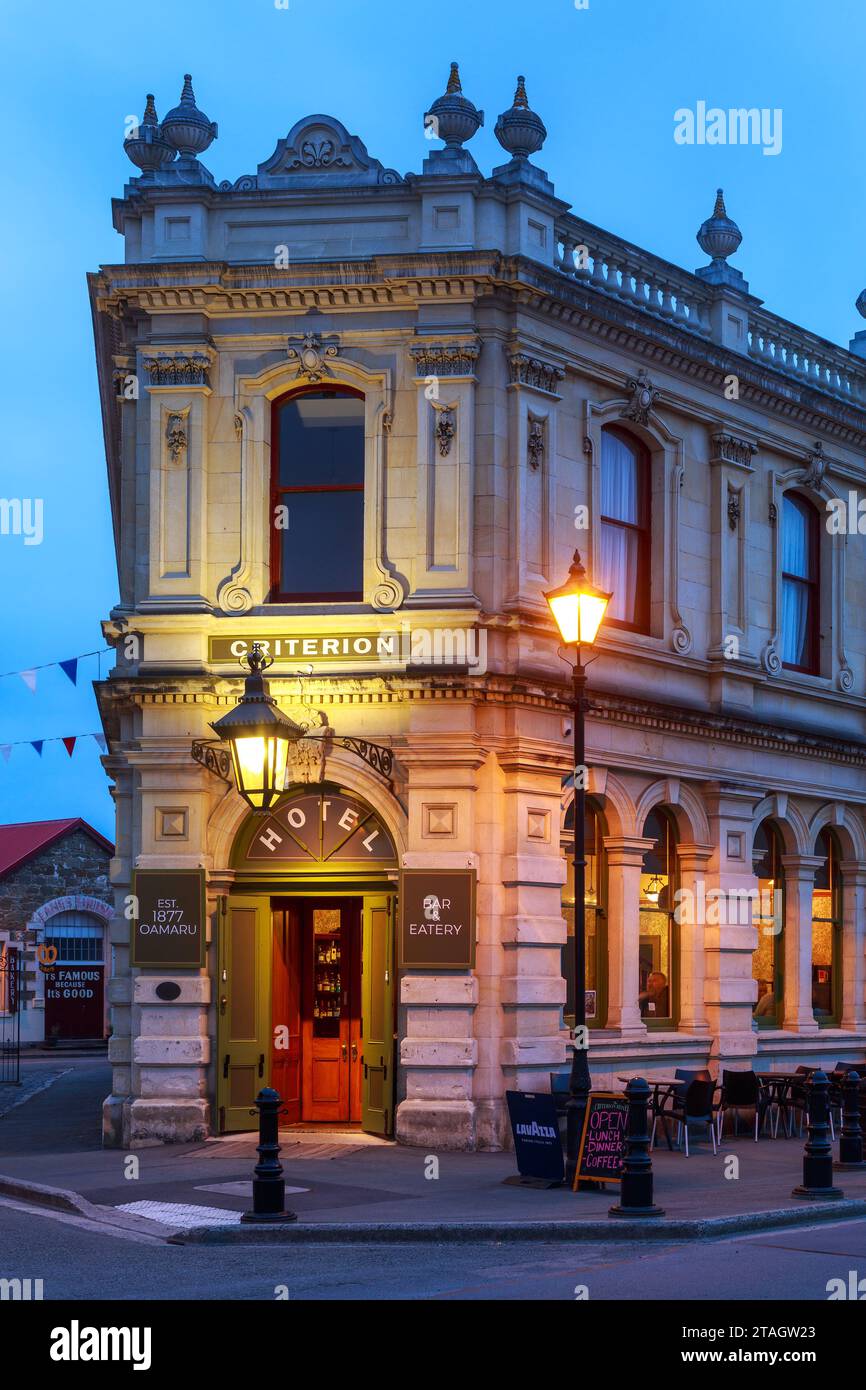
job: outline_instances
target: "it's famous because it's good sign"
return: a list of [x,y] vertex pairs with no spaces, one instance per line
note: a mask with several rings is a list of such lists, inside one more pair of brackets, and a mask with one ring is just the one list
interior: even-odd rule
[[202,967],[205,959],[205,887],[203,870],[134,870],[132,886],[134,913],[132,924],[132,964],[136,966],[151,966],[172,969]]
[[399,900],[399,964],[401,968],[468,969],[474,967],[476,934],[475,907],[476,874],[474,869],[452,870],[430,868],[402,870],[400,877]]

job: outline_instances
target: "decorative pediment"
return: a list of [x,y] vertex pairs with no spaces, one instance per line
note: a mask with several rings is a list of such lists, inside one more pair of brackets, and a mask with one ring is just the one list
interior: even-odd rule
[[270,158],[258,166],[256,183],[259,188],[267,188],[336,185],[362,186],[403,183],[403,179],[395,170],[385,169],[379,161],[372,158],[361,140],[348,132],[341,122],[327,115],[314,115],[304,118],[295,124],[286,137],[278,142]]

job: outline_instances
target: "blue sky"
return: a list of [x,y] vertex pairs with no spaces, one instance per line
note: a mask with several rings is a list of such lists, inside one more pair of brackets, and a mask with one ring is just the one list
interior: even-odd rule
[[[843,345],[861,325],[853,301],[866,283],[866,178],[862,89],[866,10],[861,0],[725,0],[591,0],[585,10],[568,0],[442,0],[418,6],[403,0],[288,0],[208,0],[207,5],[151,0],[143,10],[108,0],[3,0],[0,40],[7,62],[0,103],[5,133],[0,156],[6,211],[0,231],[7,330],[0,343],[4,403],[1,495],[44,498],[44,540],[26,547],[21,536],[0,536],[0,582],[3,604],[0,674],[102,648],[100,624],[116,599],[116,585],[85,273],[123,257],[109,208],[133,170],[121,149],[125,121],[153,90],[160,117],[179,99],[183,71],[192,71],[198,103],[221,130],[205,161],[218,180],[253,171],[300,116],[321,111],[338,116],[387,166],[418,171],[425,154],[422,113],[443,90],[451,58],[459,59],[465,92],[485,113],[486,123],[470,147],[484,173],[505,158],[493,135],[496,115],[511,104],[517,72],[525,73],[529,98],[550,132],[539,162],[577,213],[691,269],[705,261],[693,238],[720,184],[745,240],[734,261],[769,308]],[[80,814],[111,835],[112,806],[95,741],[86,738],[69,759],[62,743],[46,743],[41,759],[26,745],[0,761],[0,822]],[[0,679],[0,743],[96,732],[100,726],[90,683],[97,674],[95,657],[82,663],[76,688],[58,668],[40,671],[35,694],[16,676]],[[782,109],[782,153],[768,157],[752,146],[677,145],[673,138],[675,110],[706,105]]]

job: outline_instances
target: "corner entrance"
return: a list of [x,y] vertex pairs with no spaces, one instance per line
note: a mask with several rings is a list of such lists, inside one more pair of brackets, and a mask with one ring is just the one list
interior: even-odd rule
[[239,835],[234,889],[220,904],[217,1014],[216,1127],[222,1133],[256,1128],[255,1095],[264,1085],[276,1088],[284,1103],[281,1124],[356,1125],[376,1135],[392,1135],[395,1103],[396,1008],[394,934],[396,896],[389,871],[397,862],[391,839],[372,810],[335,787],[312,793],[306,788],[282,802],[271,816],[255,818]]

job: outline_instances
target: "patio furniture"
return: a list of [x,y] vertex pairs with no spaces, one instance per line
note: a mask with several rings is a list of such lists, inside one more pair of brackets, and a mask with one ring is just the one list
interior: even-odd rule
[[716,1083],[711,1079],[692,1079],[684,1093],[672,1089],[664,1096],[658,1114],[654,1115],[651,1143],[654,1147],[657,1123],[660,1118],[665,1124],[668,1119],[678,1122],[678,1142],[684,1142],[686,1158],[689,1156],[689,1124],[700,1123],[709,1127],[714,1156],[717,1152],[715,1125],[716,1105],[714,1098]]
[[732,1109],[734,1113],[734,1133],[738,1135],[739,1109],[754,1109],[755,1115],[754,1138],[758,1141],[759,1131],[769,1114],[773,1103],[772,1094],[762,1083],[755,1071],[734,1071],[724,1070],[722,1076],[722,1092],[718,1110],[718,1135],[720,1143],[723,1132],[725,1114]]

